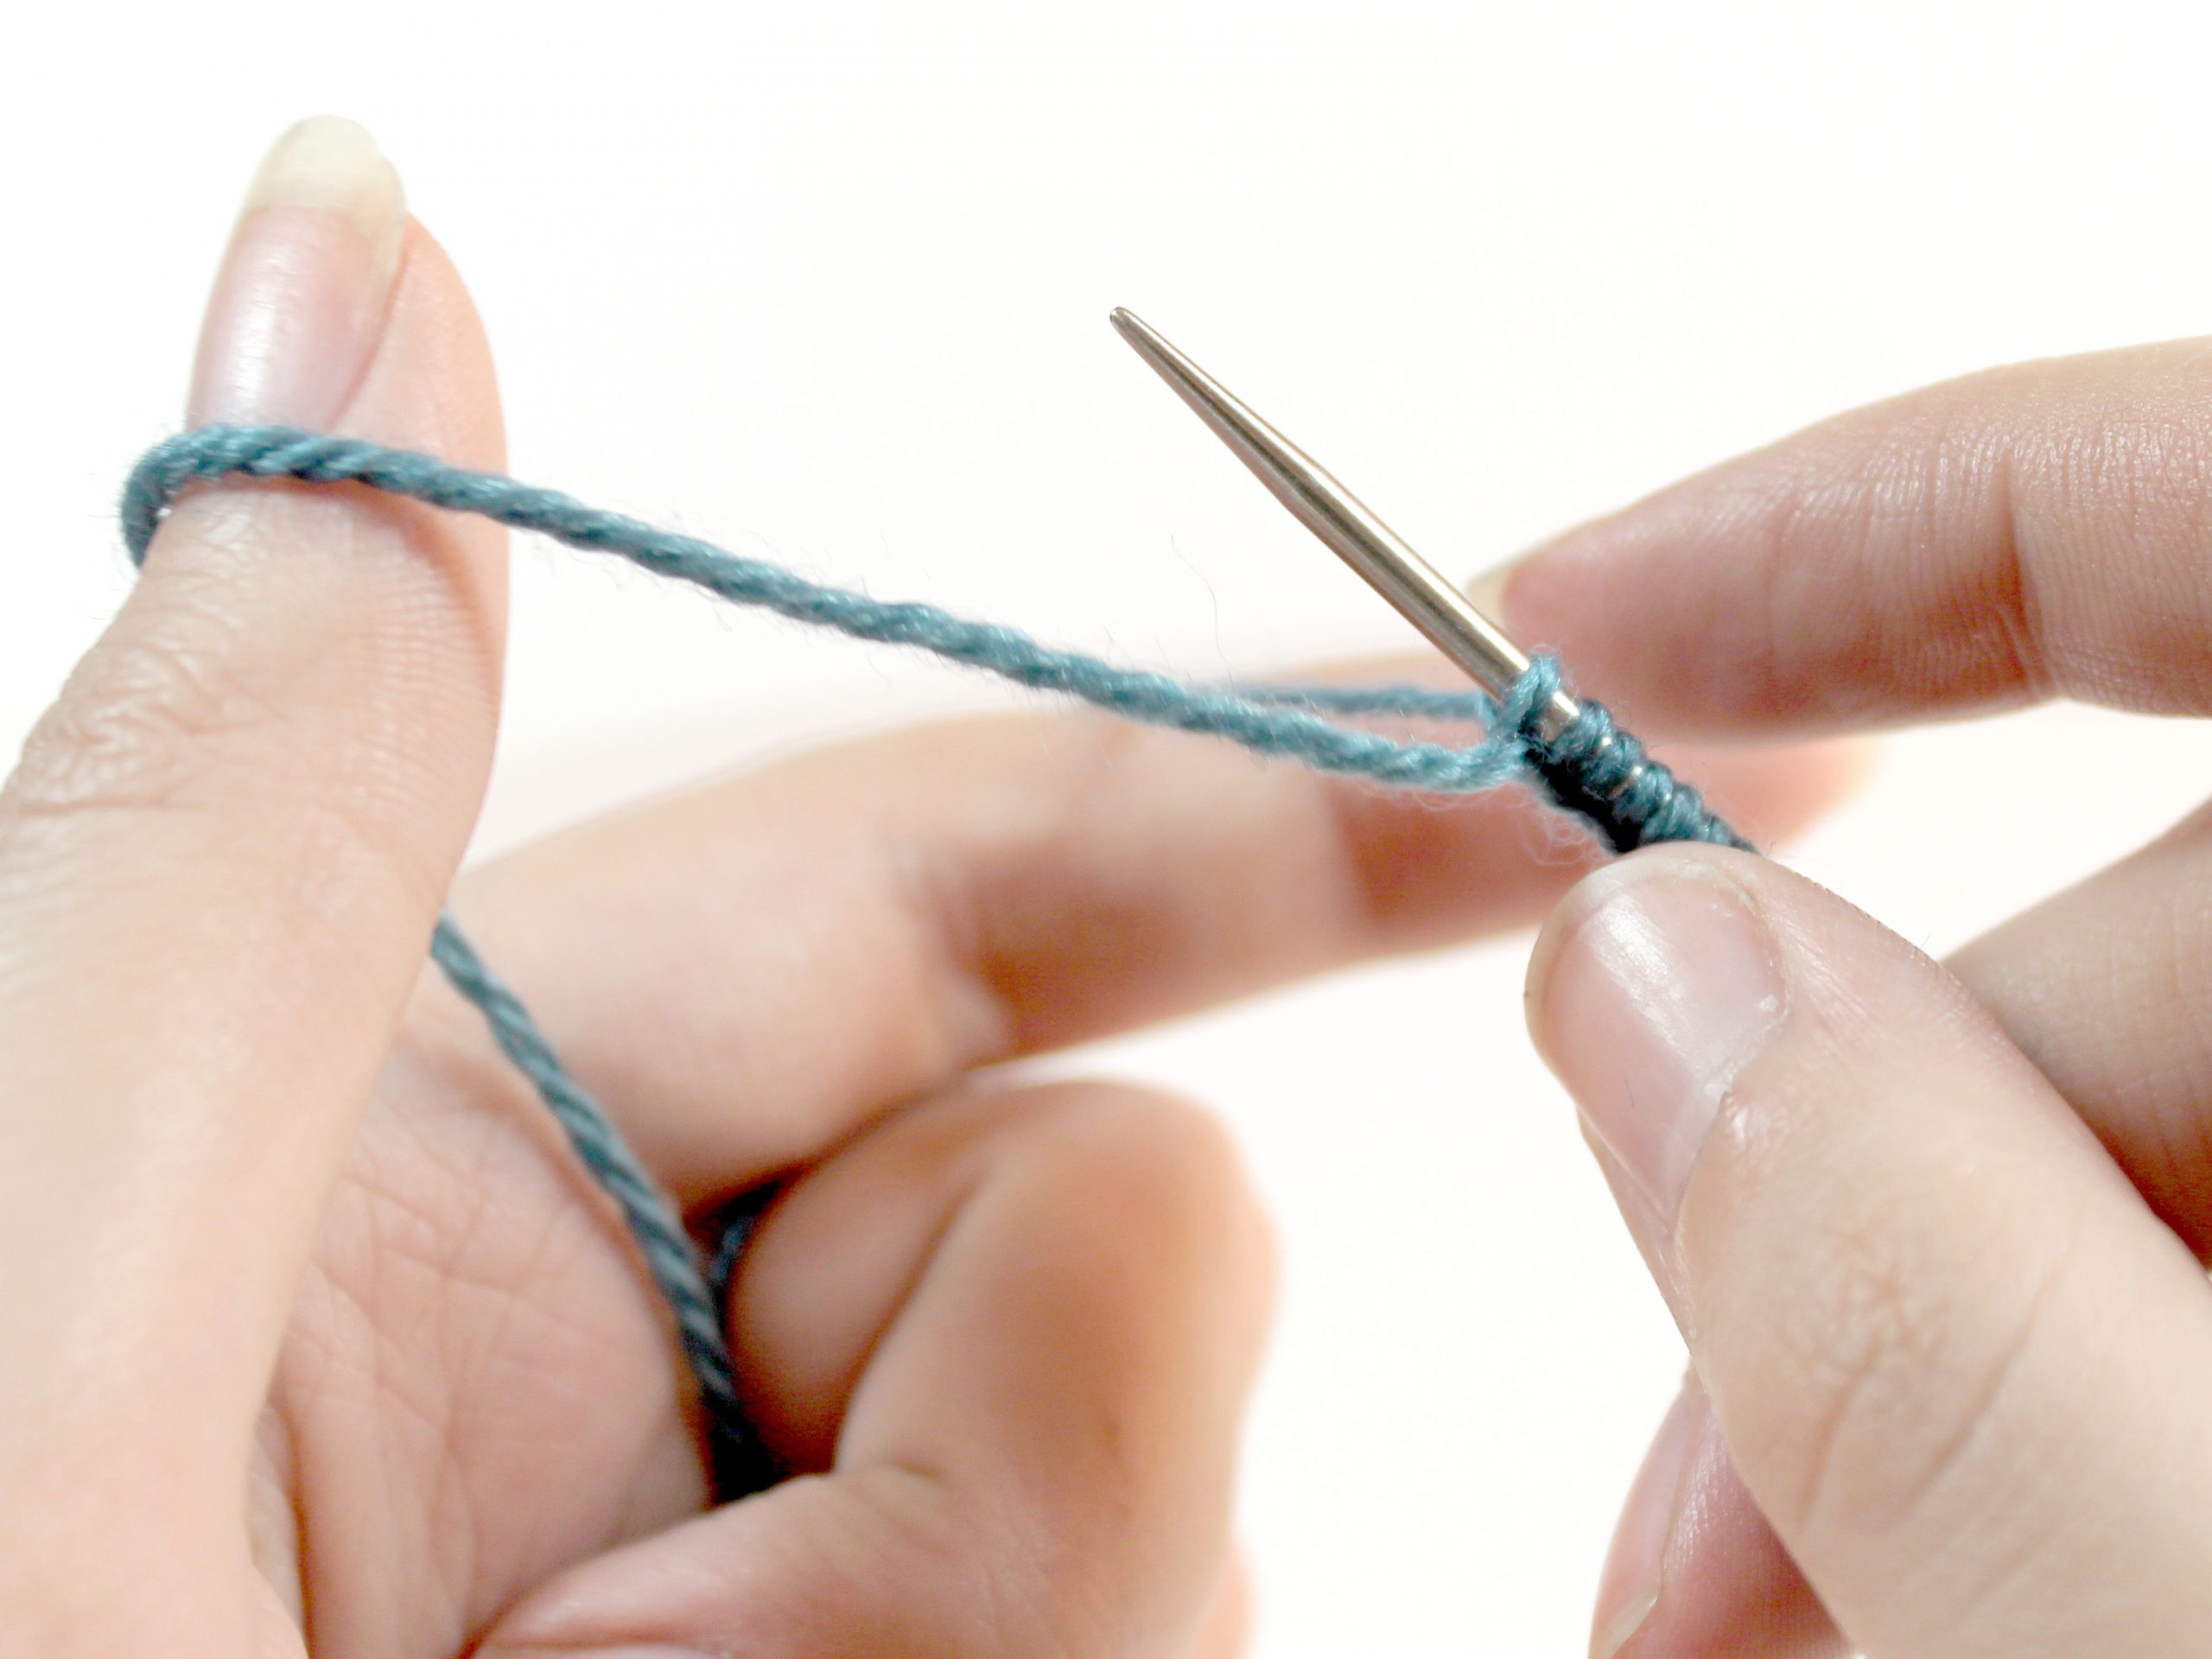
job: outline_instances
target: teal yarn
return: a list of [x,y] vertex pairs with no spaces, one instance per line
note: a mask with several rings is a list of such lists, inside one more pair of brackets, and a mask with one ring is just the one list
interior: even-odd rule
[[[582,1164],[618,1206],[672,1318],[680,1346],[700,1395],[716,1491],[731,1497],[766,1489],[781,1473],[742,1408],[722,1317],[733,1261],[709,1268],[671,1203],[644,1166],[607,1113],[569,1071],[519,998],[489,969],[449,913],[442,913],[433,932],[430,954],[454,988],[481,1012],[497,1046],[529,1082],[561,1127]],[[732,1224],[723,1247],[734,1253],[749,1230],[749,1216],[743,1230]]]
[[[425,454],[278,426],[215,426],[185,433],[153,447],[135,466],[120,503],[124,540],[135,563],[143,563],[163,512],[188,484],[232,476],[359,485],[546,536],[580,550],[607,552],[722,598],[859,639],[911,646],[1032,688],[1074,697],[1126,719],[1228,740],[1257,753],[1391,787],[1452,795],[1531,783],[1620,850],[1669,839],[1749,846],[1594,702],[1581,699],[1580,717],[1556,736],[1541,735],[1536,717],[1563,683],[1557,662],[1539,655],[1505,697],[1407,686],[1236,688],[1193,684],[1047,645],[1014,628],[966,620],[928,604],[888,601],[811,582],[784,569],[497,474],[461,468]],[[702,1403],[716,1487],[728,1498],[764,1488],[780,1472],[744,1413],[722,1321],[728,1273],[766,1196],[746,1198],[710,1263],[605,1110],[568,1071],[518,997],[492,972],[448,914],[437,922],[430,953],[457,991],[481,1012],[498,1046],[556,1116],[583,1165],[618,1206],[669,1309]],[[1468,747],[1395,740],[1323,716],[1386,715],[1480,723],[1487,734]]]
[[[1076,696],[1125,718],[1218,737],[1319,770],[1363,776],[1389,785],[1452,794],[1488,790],[1543,767],[1604,768],[1603,786],[1585,790],[1601,830],[1618,845],[1655,839],[1697,839],[1742,844],[1694,793],[1656,764],[1592,702],[1570,731],[1546,744],[1535,735],[1534,715],[1560,683],[1557,664],[1540,658],[1500,706],[1479,693],[1437,693],[1419,688],[1238,690],[1198,686],[1046,645],[1015,629],[965,620],[928,604],[892,602],[807,581],[788,570],[504,477],[461,468],[418,453],[281,427],[213,427],[181,435],[150,449],[133,472],[121,505],[124,535],[135,561],[141,560],[165,504],[188,482],[230,475],[359,484],[546,535],[581,550],[610,551],[655,573],[692,583],[723,598],[864,639],[913,646],[1035,689]],[[1319,718],[1319,712],[1406,714],[1487,721],[1492,734],[1469,748],[1395,741]],[[1611,793],[1633,780],[1633,798],[1623,802]]]

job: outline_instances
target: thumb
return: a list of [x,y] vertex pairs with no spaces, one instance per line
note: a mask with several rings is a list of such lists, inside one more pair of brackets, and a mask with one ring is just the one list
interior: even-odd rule
[[2199,1379],[2212,1372],[2212,1294],[2196,1261],[2152,1214],[2056,1093],[1943,969],[1830,894],[1761,860],[1722,850],[1669,848],[1637,855],[1584,881],[1549,922],[1530,970],[1531,1013],[1540,1044],[1581,1107],[1586,1130],[1689,1340],[1694,1367],[1745,1487],[1847,1636],[1882,1659],[2163,1656],[2192,1649],[2212,1623],[2212,1437],[2203,1433]]
[[[139,585],[32,736],[0,800],[0,1071],[9,1080],[0,1142],[0,1490],[45,1532],[109,1490],[85,1470],[130,1471],[151,1491],[121,1509],[175,1525],[171,1497],[217,1503],[233,1517],[253,1421],[323,1199],[422,964],[438,907],[476,815],[492,750],[503,630],[501,540],[489,527],[359,493],[227,483],[182,500],[156,537]],[[497,464],[502,445],[489,356],[462,286],[435,243],[406,217],[394,172],[359,127],[322,118],[287,133],[256,178],[212,297],[190,406],[194,421],[294,423],[435,450],[464,462]],[[0,1530],[0,1560],[35,1563],[36,1550]]]

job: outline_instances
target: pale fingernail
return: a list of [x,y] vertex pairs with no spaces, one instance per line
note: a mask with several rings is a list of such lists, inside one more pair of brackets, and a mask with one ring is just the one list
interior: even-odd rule
[[1600,1577],[1592,1624],[1591,1659],[1614,1659],[1649,1618],[1662,1595],[1665,1560],[1679,1514],[1685,1475],[1712,1422],[1710,1406],[1694,1382],[1686,1384],[1662,1423],[1630,1488]]
[[1532,968],[1532,1011],[1539,1046],[1580,1106],[1589,1134],[1611,1155],[1660,1226],[1670,1229],[1691,1167],[1739,1069],[1763,1048],[1785,1015],[1785,984],[1769,929],[1745,891],[1700,855],[1664,848],[1621,861],[1585,881]]
[[404,226],[404,203],[397,175],[364,128],[339,118],[318,117],[297,124],[275,143],[251,182],[211,296],[201,333],[188,406],[189,423],[240,422],[327,426],[344,410],[377,347],[399,266]]
[[1505,608],[1508,587],[1524,561],[1517,557],[1492,568],[1469,581],[1463,589],[1470,602],[1485,617],[1502,625],[1506,621]]

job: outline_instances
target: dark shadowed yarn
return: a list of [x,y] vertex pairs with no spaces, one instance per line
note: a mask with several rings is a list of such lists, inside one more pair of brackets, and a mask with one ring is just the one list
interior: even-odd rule
[[[1077,697],[1123,718],[1221,738],[1314,768],[1419,791],[1464,793],[1532,782],[1621,850],[1667,839],[1748,845],[1592,701],[1561,734],[1541,737],[1537,716],[1562,683],[1557,662],[1540,655],[1504,698],[1414,687],[1207,687],[1053,648],[1010,627],[968,620],[927,604],[892,602],[810,582],[791,571],[499,475],[460,468],[426,454],[285,427],[214,427],[186,433],[149,449],[130,476],[120,512],[131,558],[142,563],[168,505],[189,482],[232,476],[359,485],[543,534],[577,549],[607,552],[724,598],[861,639],[912,646],[1033,688]],[[527,1078],[563,1128],[580,1160],[619,1207],[673,1316],[678,1339],[701,1394],[717,1490],[732,1498],[771,1484],[779,1472],[742,1409],[721,1315],[736,1258],[769,1195],[746,1195],[721,1216],[721,1244],[709,1262],[608,1116],[570,1074],[520,1001],[486,965],[448,915],[437,922],[430,952],[457,991],[480,1009],[500,1050]],[[1386,715],[1480,723],[1487,735],[1469,747],[1397,741],[1322,716]]]

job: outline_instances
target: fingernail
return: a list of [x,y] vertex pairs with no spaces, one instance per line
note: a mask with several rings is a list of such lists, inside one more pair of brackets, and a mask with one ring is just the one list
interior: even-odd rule
[[1553,925],[1531,969],[1533,1021],[1539,1046],[1581,1109],[1586,1132],[1610,1156],[1658,1226],[1670,1230],[1691,1168],[1739,1069],[1762,1049],[1784,1018],[1785,985],[1769,929],[1745,891],[1702,855],[1662,848],[1621,861],[1586,880]]
[[1711,1424],[1710,1406],[1694,1381],[1687,1384],[1663,1421],[1631,1486],[1601,1573],[1592,1624],[1591,1659],[1615,1659],[1656,1609],[1663,1586],[1664,1566],[1680,1510],[1685,1475]]
[[321,116],[297,124],[275,143],[251,184],[212,294],[202,328],[188,405],[190,423],[245,422],[327,426],[344,410],[376,348],[399,266],[405,212],[398,176],[364,128],[341,118]]
[[1476,576],[1466,583],[1463,590],[1470,601],[1484,616],[1502,625],[1506,622],[1507,590],[1512,579],[1522,567],[1523,557],[1516,556]]

